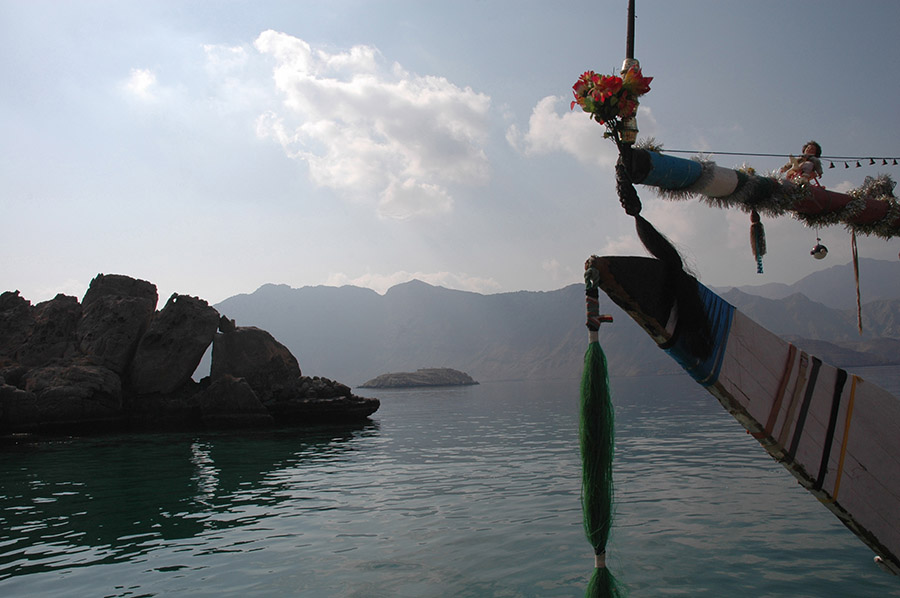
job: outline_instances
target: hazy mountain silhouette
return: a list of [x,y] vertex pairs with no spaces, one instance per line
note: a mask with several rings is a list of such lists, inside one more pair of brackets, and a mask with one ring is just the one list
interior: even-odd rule
[[[570,378],[580,376],[586,341],[583,285],[575,284],[550,292],[523,291],[488,295],[447,289],[416,280],[392,287],[383,295],[356,286],[295,288],[267,283],[252,294],[235,295],[214,307],[241,326],[257,326],[269,331],[295,354],[305,375],[320,375],[356,386],[382,373],[446,366],[468,373],[477,381]],[[850,308],[836,309],[819,300],[827,296],[832,303],[845,292],[848,265],[832,267],[777,290],[766,284],[766,293],[783,295],[776,299],[746,293],[746,287],[721,293],[726,299],[763,326],[836,365],[869,365],[900,362],[900,264],[864,259],[864,277],[874,272],[892,279],[864,287],[879,296],[863,306],[864,332],[861,336],[856,328],[855,289],[850,281],[853,300]],[[601,294],[602,310],[614,315],[615,323],[601,327],[601,340],[613,375],[634,375],[677,372],[680,368],[626,315]],[[806,289],[814,298],[798,289]]]
[[[856,287],[852,262],[841,265],[837,265],[811,274],[791,285],[776,283],[737,287],[742,292],[770,299],[782,299],[799,292],[812,300],[835,309],[856,309]],[[877,260],[860,257],[859,264],[861,298],[863,303],[900,298],[900,261]]]

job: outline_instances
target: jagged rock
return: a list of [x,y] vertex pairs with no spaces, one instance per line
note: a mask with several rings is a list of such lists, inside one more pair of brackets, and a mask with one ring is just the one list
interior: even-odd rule
[[143,394],[158,392],[167,394],[189,381],[216,333],[220,316],[206,301],[191,296],[172,294],[165,307],[153,317],[147,330],[141,338],[128,371],[129,389],[136,393]]
[[19,431],[27,431],[37,428],[41,421],[34,394],[21,389],[9,384],[0,383],[0,429],[7,429]]
[[157,290],[155,285],[147,281],[132,278],[124,275],[110,274],[98,274],[91,282],[81,302],[85,308],[99,298],[105,296],[143,298],[152,302],[152,311],[156,309],[158,298]]
[[150,431],[164,429],[188,430],[200,426],[199,410],[195,398],[204,386],[191,380],[170,393],[152,393],[139,395],[131,392],[126,388],[123,393],[123,406],[127,429]]
[[[379,408],[378,400],[353,396],[348,386],[327,379],[303,377],[296,358],[267,332],[252,327],[240,328],[201,299],[173,293],[163,310],[155,314],[157,295],[155,285],[124,276],[100,274],[92,282],[80,305],[75,297],[60,295],[34,307],[17,292],[0,293],[0,433],[51,432],[77,433],[98,430],[190,428],[200,426],[252,426],[312,422],[326,419],[348,421],[365,418]],[[211,341],[214,345],[211,376],[198,383],[190,379]]]
[[218,427],[244,427],[274,424],[274,418],[263,405],[246,380],[233,377],[227,374],[218,378],[206,389],[195,397],[200,410],[201,423],[207,426]]
[[3,383],[17,387],[23,387],[22,379],[29,370],[31,368],[14,363],[0,368],[0,383]]
[[221,316],[219,322],[218,331],[224,333],[234,332],[236,328],[235,320],[229,319],[225,316]]
[[119,374],[123,374],[132,358],[138,343],[153,314],[153,305],[146,299],[132,297],[112,296],[103,296],[97,298],[84,308],[83,315],[77,328],[78,349],[84,354],[93,357],[95,361],[108,367]]
[[156,308],[158,298],[155,285],[146,281],[134,279],[123,275],[108,275],[100,274],[92,280],[82,302],[83,314],[77,330],[79,350],[119,374],[124,373],[135,351],[137,344]]
[[376,411],[381,403],[376,399],[354,396],[348,386],[325,378],[302,376],[298,363],[289,350],[276,340],[267,332],[254,327],[236,327],[233,332],[217,334],[213,342],[212,361],[210,377],[214,382],[227,375],[244,378],[276,422],[298,424],[337,419],[363,419]]
[[45,364],[52,360],[73,357],[76,353],[77,338],[76,331],[82,315],[82,309],[76,297],[58,294],[54,299],[37,304],[32,310],[33,324],[30,335],[17,352],[17,362],[27,366],[36,366]]
[[315,421],[338,419],[364,419],[376,411],[380,405],[379,399],[354,396],[348,386],[322,377],[301,377],[289,387],[280,389],[265,405],[269,412],[275,417],[276,421],[288,423],[307,423]]
[[216,334],[213,343],[210,377],[214,381],[225,375],[246,379],[249,385],[264,403],[276,393],[286,388],[292,388],[301,375],[299,364],[290,351],[267,332],[255,327],[236,327],[233,332]]
[[18,291],[13,292],[7,291],[0,294],[0,360],[5,359],[15,362],[17,351],[30,335],[34,324],[31,303],[20,296]]
[[401,388],[435,386],[449,386],[474,385],[479,384],[467,374],[463,372],[449,368],[423,368],[413,372],[403,372],[382,374],[364,383],[360,388]]
[[[74,364],[66,366],[50,366],[33,369],[23,376],[24,390],[34,396],[34,408],[43,427],[70,426],[74,424],[85,427],[107,424],[117,421],[122,418],[122,392],[120,380],[116,373],[102,366]],[[16,424],[10,421],[5,423]]]

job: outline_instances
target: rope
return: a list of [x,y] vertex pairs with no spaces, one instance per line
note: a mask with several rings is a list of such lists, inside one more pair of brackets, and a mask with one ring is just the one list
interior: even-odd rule
[[712,349],[710,327],[702,301],[699,295],[696,280],[685,271],[681,256],[668,239],[656,230],[654,226],[640,215],[642,205],[629,173],[634,171],[633,167],[644,168],[643,164],[630,164],[635,155],[628,146],[620,146],[620,156],[616,166],[616,187],[620,202],[626,213],[634,218],[639,239],[650,254],[663,263],[665,270],[665,279],[662,292],[671,297],[678,305],[679,318],[674,334],[676,336],[683,334],[691,353],[702,361],[708,357]]
[[[664,148],[665,153],[677,153],[703,155],[725,155],[736,156],[767,157],[788,158],[793,154],[777,153],[764,153],[742,152],[690,150],[676,149],[672,149]],[[869,160],[869,165],[874,165],[874,161],[881,160],[883,165],[897,165],[896,163],[890,164],[886,161],[890,160],[895,162],[899,157],[891,156],[832,156],[824,155],[819,158],[824,161]]]
[[861,336],[863,330],[861,312],[861,303],[859,279],[859,267],[857,245],[856,234],[855,230],[851,229],[851,241],[852,257],[854,272],[856,290],[857,318],[858,330]]
[[642,205],[640,199],[631,181],[628,171],[624,163],[624,160],[620,159],[617,163],[615,168],[616,172],[616,188],[620,203],[626,214],[633,217],[637,217],[641,213]]

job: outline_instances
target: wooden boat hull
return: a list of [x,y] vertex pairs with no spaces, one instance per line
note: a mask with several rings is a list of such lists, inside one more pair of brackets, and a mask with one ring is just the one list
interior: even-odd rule
[[754,436],[762,446],[879,556],[878,561],[896,575],[900,570],[900,401],[885,390],[853,374],[827,364],[801,350],[751,320],[697,281],[711,329],[714,347],[710,356],[703,360],[691,354],[677,330],[677,304],[662,291],[666,278],[661,261],[637,257],[594,257],[591,264],[599,273],[599,286],[702,385]]

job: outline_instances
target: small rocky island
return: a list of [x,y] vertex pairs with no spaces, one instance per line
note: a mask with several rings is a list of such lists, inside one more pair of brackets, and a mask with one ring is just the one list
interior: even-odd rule
[[404,372],[383,374],[362,384],[360,388],[406,388],[419,387],[476,385],[479,383],[466,373],[449,368],[423,368],[413,372]]
[[[62,294],[33,306],[16,291],[0,293],[0,434],[48,432],[74,434],[85,432],[292,425],[329,421],[347,422],[363,420],[379,408],[378,399],[354,396],[348,386],[325,378],[303,376],[297,359],[268,332],[254,327],[239,327],[201,299],[173,293],[162,310],[156,311],[158,296],[155,284],[125,276],[98,274],[81,301]],[[210,375],[197,383],[191,378],[209,345],[213,344]]]

